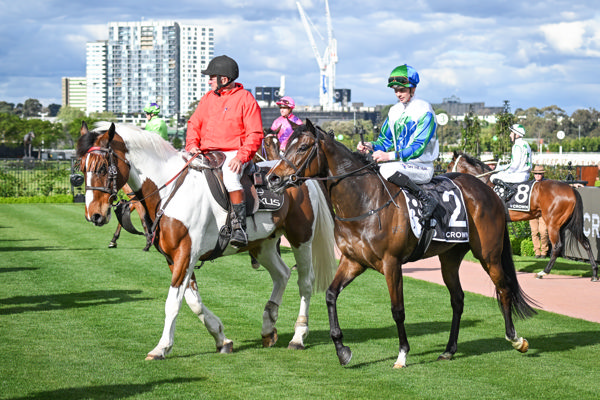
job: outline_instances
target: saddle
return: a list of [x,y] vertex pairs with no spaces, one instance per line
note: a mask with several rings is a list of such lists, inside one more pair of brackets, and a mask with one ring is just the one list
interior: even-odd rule
[[530,208],[531,193],[533,186],[538,182],[534,180],[530,180],[518,183],[514,183],[504,182],[504,184],[510,187],[514,191],[514,195],[507,199],[505,198],[503,189],[498,185],[494,186],[494,191],[505,203],[508,210],[521,211],[529,212]]
[[[284,196],[271,191],[264,183],[269,167],[261,167],[251,161],[249,165],[245,170],[240,181],[243,187],[245,197],[247,216],[251,216],[260,211],[266,211],[273,212],[278,210],[284,205]],[[204,172],[208,182],[211,193],[220,206],[226,210],[230,210],[229,196],[223,182],[223,178],[222,167],[225,161],[225,154],[220,151],[214,151],[199,155],[190,165],[190,168]],[[188,153],[182,153],[183,158],[186,162],[190,159]]]

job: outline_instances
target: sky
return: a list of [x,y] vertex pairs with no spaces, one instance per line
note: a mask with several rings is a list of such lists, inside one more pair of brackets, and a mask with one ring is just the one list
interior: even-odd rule
[[[339,61],[336,66],[336,88],[352,89],[351,102],[360,102],[367,106],[391,104],[396,101],[393,91],[386,86],[388,76],[395,67],[405,63],[414,67],[422,79],[417,89],[418,96],[432,103],[440,103],[446,98],[456,96],[463,102],[483,102],[488,106],[502,106],[507,99],[513,110],[556,105],[570,114],[579,109],[600,108],[600,11],[595,0],[489,0],[485,1],[465,0],[384,1],[380,0],[329,0],[334,37],[337,41]],[[85,76],[85,42],[108,39],[107,23],[120,21],[164,20],[213,26],[215,30],[215,55],[225,54],[235,59],[241,68],[239,82],[252,91],[258,86],[280,86],[280,76],[285,75],[285,93],[303,105],[318,105],[319,68],[294,0],[176,0],[160,1],[18,0],[0,0],[0,100],[19,104],[30,98],[38,99],[44,106],[54,103],[61,104],[61,78]],[[318,31],[313,31],[321,57],[325,51],[327,34],[324,0],[299,0],[303,8]]]

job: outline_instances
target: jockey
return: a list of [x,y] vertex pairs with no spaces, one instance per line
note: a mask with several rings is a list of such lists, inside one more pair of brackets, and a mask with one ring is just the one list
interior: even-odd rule
[[163,139],[168,140],[168,133],[166,124],[162,118],[158,117],[158,115],[160,112],[160,108],[157,103],[150,103],[143,111],[145,112],[147,120],[148,121],[145,127],[145,130],[155,132],[159,134]]
[[500,168],[498,173],[491,175],[490,179],[494,184],[503,188],[505,194],[504,196],[505,200],[509,200],[517,192],[505,182],[516,183],[524,182],[529,179],[532,163],[532,152],[530,146],[523,138],[525,131],[524,127],[520,124],[515,124],[510,127],[510,138],[513,143],[511,158],[511,162],[507,165]]
[[291,124],[300,125],[303,123],[301,119],[291,113],[295,107],[294,99],[288,96],[284,96],[276,102],[280,109],[281,116],[275,119],[271,127],[272,131],[278,132],[278,139],[280,143],[280,150],[285,152],[287,142],[293,131]]
[[226,158],[223,168],[223,182],[228,192],[235,216],[230,243],[235,248],[245,247],[248,243],[246,228],[246,208],[243,188],[240,182],[243,171],[260,147],[263,139],[263,133],[260,107],[251,93],[244,89],[243,84],[235,82],[239,75],[238,64],[228,56],[222,55],[214,58],[210,61],[206,70],[200,72],[210,77],[209,82],[212,90],[203,96],[199,102],[196,110],[189,120],[186,141],[186,151],[192,154],[217,150],[225,153]]
[[373,151],[373,159],[385,163],[380,164],[380,174],[393,183],[405,189],[418,198],[422,208],[422,216],[419,221],[424,225],[430,218],[437,204],[435,198],[417,185],[427,183],[432,179],[434,172],[433,162],[437,159],[439,152],[439,145],[436,134],[435,114],[430,104],[425,101],[415,97],[416,87],[420,80],[417,70],[405,64],[395,68],[390,75],[387,86],[393,89],[399,102],[390,108],[388,116],[381,129],[379,137],[375,142],[359,143],[356,148],[362,152]]

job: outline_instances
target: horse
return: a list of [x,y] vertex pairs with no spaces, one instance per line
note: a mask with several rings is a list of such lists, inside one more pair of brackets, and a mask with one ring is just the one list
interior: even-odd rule
[[248,219],[247,230],[250,244],[241,250],[228,246],[223,249],[215,245],[221,237],[220,231],[226,230],[229,211],[222,207],[210,191],[206,170],[191,169],[180,153],[158,135],[148,135],[141,128],[126,124],[99,123],[94,130],[88,130],[87,124],[83,123],[77,145],[77,154],[86,184],[85,218],[98,227],[109,222],[111,208],[118,189],[127,183],[140,201],[153,224],[154,236],[153,245],[164,255],[171,272],[171,281],[165,306],[165,322],[162,335],[156,347],[148,353],[146,360],[164,359],[173,348],[175,323],[183,298],[214,338],[218,352],[229,353],[233,351],[233,341],[225,336],[222,321],[203,304],[199,294],[194,270],[197,260],[204,261],[245,251],[252,253],[268,271],[273,283],[272,293],[263,311],[262,337],[263,347],[275,346],[278,336],[276,326],[279,307],[291,272],[274,248],[281,234],[286,235],[298,265],[298,281],[300,296],[300,310],[296,321],[294,335],[288,347],[292,349],[304,349],[304,340],[308,333],[308,312],[313,289],[324,290],[332,279],[337,264],[333,236],[333,217],[323,193],[312,184],[305,188],[284,191],[281,208],[273,212],[258,212]]
[[[592,268],[592,282],[598,282],[598,268],[588,239],[583,233],[583,204],[580,194],[572,187],[566,183],[554,180],[542,180],[532,187],[530,197],[530,211],[509,210],[510,221],[526,221],[536,218],[542,217],[547,226],[549,239],[552,245],[551,257],[544,270],[537,273],[536,277],[541,278],[551,272],[556,260],[562,253],[565,242],[565,231],[569,230],[574,238],[581,244],[586,251]],[[493,184],[490,180],[490,174],[494,172],[489,166],[477,159],[465,153],[455,151],[452,159],[447,168],[447,172],[459,172],[474,175],[492,188]]]
[[481,263],[495,285],[497,298],[505,323],[505,337],[517,351],[526,352],[529,346],[527,340],[517,335],[512,319],[513,315],[524,318],[535,314],[534,303],[520,288],[516,275],[502,201],[491,189],[472,176],[454,173],[445,175],[461,190],[468,216],[469,239],[467,243],[451,243],[434,241],[420,257],[412,255],[419,239],[411,230],[408,211],[402,190],[381,177],[375,164],[359,153],[352,152],[335,138],[307,120],[306,125],[296,129],[290,138],[282,160],[268,172],[267,179],[271,188],[277,190],[299,185],[307,179],[321,179],[325,181],[335,213],[335,239],[342,256],[333,281],[325,293],[330,325],[330,332],[340,364],[345,366],[352,358],[352,351],[342,343],[343,335],[338,320],[337,299],[341,291],[368,268],[374,269],[385,276],[391,301],[391,308],[399,339],[399,354],[393,368],[404,368],[410,347],[404,324],[405,316],[402,269],[403,264],[417,258],[439,257],[443,278],[450,293],[453,314],[449,340],[438,360],[450,360],[456,352],[461,317],[464,305],[464,295],[459,278],[459,265],[469,249]]
[[[131,233],[145,235],[147,239],[147,244],[144,250],[147,251],[150,246],[148,233],[149,229],[146,222],[145,217],[146,214],[142,204],[138,201],[129,185],[125,184],[123,190],[128,198],[128,203],[123,206],[128,207],[128,211],[129,215],[132,211],[136,210],[140,218],[144,233],[137,232],[133,226],[125,228]],[[117,248],[117,240],[119,239],[120,235],[123,225],[119,222],[111,240],[109,243],[108,248]]]

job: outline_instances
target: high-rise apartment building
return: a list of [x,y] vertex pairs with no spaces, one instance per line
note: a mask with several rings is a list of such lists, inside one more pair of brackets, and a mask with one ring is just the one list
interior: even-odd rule
[[87,113],[107,111],[107,76],[106,72],[107,66],[107,40],[99,40],[101,41],[90,42],[86,43],[86,67],[87,89]]
[[207,76],[201,74],[201,71],[207,67],[209,62],[214,56],[214,32],[212,27],[204,26],[182,24],[180,31],[180,111],[182,115],[186,115],[190,110],[190,105],[210,90]]
[[214,32],[212,27],[177,23],[172,21],[142,21],[138,22],[112,22],[108,24],[108,40],[87,43],[87,64],[86,71],[88,82],[88,112],[101,111],[106,110],[118,114],[139,114],[148,103],[155,102],[160,105],[162,116],[184,115],[189,111],[189,106],[209,90],[207,77],[200,74],[214,55]]
[[86,77],[62,77],[62,105],[80,109],[85,111],[87,107],[86,99],[87,93]]

